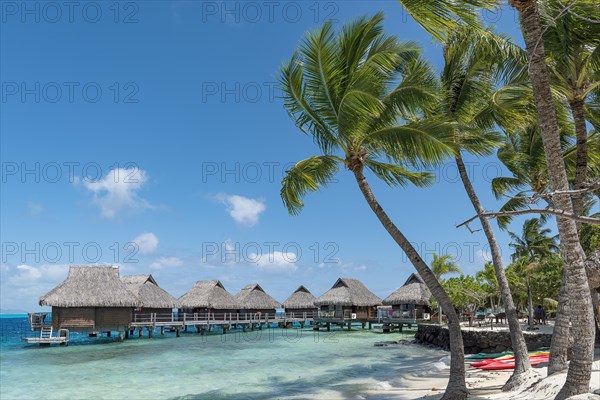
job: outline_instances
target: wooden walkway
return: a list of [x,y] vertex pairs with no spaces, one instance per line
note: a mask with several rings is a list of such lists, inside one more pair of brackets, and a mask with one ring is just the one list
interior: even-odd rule
[[190,327],[195,327],[198,333],[203,334],[214,331],[214,327],[220,327],[223,334],[239,327],[244,331],[257,329],[261,329],[266,326],[277,323],[282,328],[292,327],[293,322],[299,323],[303,327],[313,323],[314,317],[312,313],[263,314],[259,313],[171,313],[150,313],[148,314],[135,314],[133,321],[129,324],[129,328],[125,335],[126,339],[137,330],[140,336],[144,335],[142,330],[146,329],[150,338],[156,328],[160,328],[161,335],[164,335],[165,329],[176,332],[176,337],[180,336],[181,330],[187,332]]

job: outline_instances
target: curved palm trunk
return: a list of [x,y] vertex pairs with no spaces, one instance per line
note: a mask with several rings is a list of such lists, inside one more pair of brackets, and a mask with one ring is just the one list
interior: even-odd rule
[[[574,189],[582,189],[586,183],[588,162],[587,131],[584,110],[584,105],[583,100],[577,100],[570,103],[570,106],[574,122],[576,135],[576,163]],[[573,196],[573,212],[577,215],[583,215],[584,209],[584,204],[585,196],[581,194]],[[581,226],[578,223],[578,228]]]
[[[564,218],[557,218],[557,222],[563,257],[567,271],[567,286],[569,293],[573,334],[577,339],[573,347],[571,360],[565,384],[556,398],[561,400],[571,396],[588,392],[593,358],[594,334],[594,326],[591,296],[584,266],[585,255],[581,246],[575,222]],[[553,190],[562,191],[568,190],[568,182],[560,143],[557,119],[550,88],[549,78],[545,58],[545,52],[539,13],[536,0],[511,0],[511,4],[518,10],[524,35],[529,62],[529,74],[531,78],[535,101],[551,186]],[[558,194],[553,197],[555,207],[572,214],[573,206],[570,195]]]
[[486,217],[481,216],[485,211],[476,193],[468,175],[461,154],[458,154],[455,159],[459,173],[465,189],[472,204],[475,210],[478,215],[490,247],[494,269],[498,284],[502,301],[504,305],[513,349],[515,356],[515,368],[513,374],[506,384],[504,388],[508,390],[519,384],[517,377],[530,369],[530,362],[527,347],[519,321],[517,312],[503,266],[500,249],[490,222]]
[[364,175],[362,165],[351,168],[359,187],[367,202],[386,230],[394,240],[406,254],[415,268],[421,276],[435,298],[446,311],[450,340],[451,361],[449,382],[444,395],[442,399],[466,399],[468,394],[465,379],[465,367],[463,342],[459,319],[449,297],[431,270],[421,257],[413,246],[391,220],[376,199]]
[[570,308],[567,284],[567,271],[565,269],[559,294],[557,312],[551,341],[549,362],[548,369],[548,375],[567,370],[568,352],[572,344],[572,337],[570,329],[570,317],[569,319]]

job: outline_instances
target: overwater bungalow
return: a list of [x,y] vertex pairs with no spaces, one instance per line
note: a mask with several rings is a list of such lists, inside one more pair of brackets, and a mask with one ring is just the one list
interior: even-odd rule
[[381,299],[367,289],[363,283],[356,279],[346,278],[339,278],[332,287],[332,288],[315,300],[315,304],[319,309],[319,315],[320,319],[329,319],[333,321],[349,321],[366,322],[377,318],[377,306],[381,305]]
[[207,313],[220,314],[236,312],[239,308],[238,304],[233,296],[227,291],[219,280],[206,280],[196,282],[194,286],[186,293],[179,298],[179,303],[184,312],[209,314]]
[[178,308],[179,304],[176,298],[171,295],[159,286],[153,276],[151,274],[147,275],[133,275],[123,276],[121,279],[132,293],[137,296],[142,306],[134,309],[133,316],[133,322],[139,322],[150,319],[155,317],[161,319],[172,318],[173,308]]
[[281,303],[280,303],[267,294],[259,284],[249,284],[244,287],[235,295],[235,299],[239,306],[240,314],[258,314],[263,316],[274,317],[276,313],[276,309],[281,307]]
[[431,313],[430,304],[431,293],[421,277],[418,273],[412,273],[403,285],[382,301],[383,305],[392,307],[387,316],[395,318],[404,318],[421,319]]
[[305,315],[312,317],[317,311],[317,307],[314,303],[316,298],[305,286],[301,285],[284,301],[283,306],[285,309],[286,314],[290,313],[292,317]]
[[63,329],[85,333],[92,333],[117,331],[121,339],[132,320],[133,309],[141,305],[140,301],[119,278],[119,268],[115,266],[71,266],[67,278],[60,284],[39,299],[39,305],[52,307],[52,326],[54,330]]

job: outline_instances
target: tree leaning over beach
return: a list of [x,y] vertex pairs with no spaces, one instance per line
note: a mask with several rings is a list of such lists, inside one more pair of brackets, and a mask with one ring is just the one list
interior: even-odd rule
[[506,38],[487,30],[462,25],[458,25],[443,38],[443,52],[445,64],[440,77],[440,99],[437,109],[430,117],[436,120],[451,122],[453,126],[454,142],[461,146],[454,158],[460,177],[468,197],[478,217],[489,245],[495,274],[506,314],[512,346],[515,353],[515,367],[512,375],[504,386],[503,390],[509,390],[526,381],[530,365],[527,348],[503,265],[500,248],[490,221],[484,216],[485,210],[467,172],[461,149],[475,150],[474,143],[469,143],[469,137],[477,137],[476,155],[490,155],[499,145],[499,136],[495,131],[497,123],[519,120],[519,116],[499,105],[501,103],[512,103],[512,95],[506,93],[501,86],[506,82],[518,81],[524,74],[525,59],[524,52]]
[[336,37],[330,22],[305,37],[290,61],[281,68],[279,77],[287,111],[301,131],[311,136],[322,154],[298,162],[286,174],[282,182],[281,197],[290,214],[298,214],[303,207],[302,196],[330,183],[341,167],[351,171],[363,196],[385,229],[407,256],[441,306],[447,311],[451,353],[450,378],[443,399],[465,399],[467,395],[465,376],[464,351],[459,319],[449,297],[426,263],[406,237],[391,220],[373,193],[365,175],[367,170],[390,186],[405,186],[410,183],[420,187],[432,184],[431,173],[415,171],[419,168],[436,165],[455,153],[446,124],[418,121],[402,121],[402,114],[413,115],[429,107],[435,96],[434,89],[435,76],[429,65],[420,57],[418,47],[413,43],[402,43],[396,37],[383,35],[382,13],[370,18],[360,18],[344,26]]
[[[553,203],[555,209],[573,216],[573,208],[566,171],[561,150],[558,122],[552,96],[549,74],[545,59],[545,49],[537,0],[509,0],[508,4],[517,11],[525,42],[528,59],[528,69],[532,84],[538,122],[540,127],[547,165]],[[565,284],[570,293],[571,319],[573,327],[573,333],[578,339],[574,346],[565,384],[557,396],[557,400],[588,392],[593,357],[594,329],[592,302],[584,264],[585,256],[579,241],[577,225],[573,219],[558,217],[557,222],[567,278]],[[500,6],[502,2],[498,0],[466,0],[462,1],[450,0],[399,0],[417,22],[436,38],[444,37],[455,24],[458,18],[469,25],[476,25],[478,21],[477,16],[480,9],[493,9]],[[565,5],[564,12],[570,12],[569,7]]]

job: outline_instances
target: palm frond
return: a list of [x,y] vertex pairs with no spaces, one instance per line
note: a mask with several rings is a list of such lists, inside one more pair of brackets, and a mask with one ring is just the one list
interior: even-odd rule
[[314,156],[296,163],[293,168],[287,171],[283,179],[280,194],[285,206],[290,214],[295,215],[299,214],[305,204],[301,200],[307,193],[316,191],[321,187],[326,185],[332,180],[336,173],[342,160],[334,156]]

